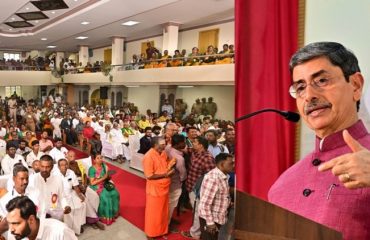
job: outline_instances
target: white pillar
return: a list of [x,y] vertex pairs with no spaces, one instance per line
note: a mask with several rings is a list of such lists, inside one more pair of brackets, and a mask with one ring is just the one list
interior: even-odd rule
[[178,39],[179,23],[169,22],[165,24],[163,24],[163,43],[162,54],[164,50],[168,50],[169,54],[169,55],[173,55],[175,50],[178,49]]
[[82,66],[86,66],[88,61],[89,61],[88,46],[84,45],[80,45],[79,48],[79,63],[77,63],[77,66],[79,66],[80,61],[82,64]]
[[125,62],[123,62],[124,52],[124,40],[126,40],[122,37],[112,37],[112,55],[111,64],[114,65],[121,65]]
[[58,69],[60,69],[60,64],[64,58],[65,55],[64,52],[56,52],[56,58],[55,67]]

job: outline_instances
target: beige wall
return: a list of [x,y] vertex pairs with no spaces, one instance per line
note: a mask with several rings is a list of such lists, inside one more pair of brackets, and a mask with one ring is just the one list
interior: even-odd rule
[[[207,97],[213,97],[214,101],[218,106],[218,110],[216,114],[216,118],[226,120],[234,120],[234,86],[195,86],[192,88],[177,88],[175,96],[177,98],[182,98],[184,102],[188,104],[187,114],[190,113],[191,108],[193,104],[197,98]],[[137,88],[128,88],[128,97],[127,101],[135,103],[136,107],[137,105],[140,113],[145,113],[146,109],[150,109],[154,112],[158,112],[159,108],[160,91],[159,86],[141,86]]]
[[93,57],[91,57],[89,58],[89,62],[92,64],[96,62],[97,61],[104,61],[104,50],[109,49],[111,49],[111,46],[102,48],[94,49],[93,52]]
[[138,87],[132,87],[128,88],[127,99],[128,102],[132,102],[133,103],[137,106],[140,113],[145,113],[147,109],[151,109],[153,112],[157,112],[159,108],[159,86],[142,86]]
[[219,51],[222,50],[222,45],[226,43],[227,44],[234,44],[234,21],[233,21],[225,23],[214,25],[202,28],[192,29],[194,30],[184,31],[179,33],[179,49],[186,49],[188,54],[189,53],[190,53],[192,48],[199,45],[198,44],[199,36],[199,32],[212,29],[219,29],[219,36],[218,47]]
[[197,98],[204,98],[213,97],[213,101],[217,104],[218,108],[215,118],[225,120],[229,120],[234,121],[234,86],[196,86],[192,88],[178,88],[176,94],[176,98],[182,98],[187,105],[188,105],[187,114],[190,113],[193,104]]
[[154,41],[154,45],[159,51],[163,52],[162,48],[163,44],[163,38],[162,36],[158,36],[160,37],[149,38],[131,42],[128,42],[126,45],[125,60],[126,63],[130,63],[130,62],[132,59],[133,54],[139,55],[140,57],[141,51],[141,45],[143,42]]

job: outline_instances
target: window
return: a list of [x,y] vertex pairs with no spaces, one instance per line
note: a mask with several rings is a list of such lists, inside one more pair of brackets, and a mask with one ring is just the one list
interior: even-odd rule
[[18,96],[22,96],[21,86],[8,86],[10,87],[5,87],[5,93],[6,97],[11,97],[14,93],[14,91],[17,95]]
[[18,61],[16,60],[20,60],[20,54],[18,53],[4,53],[4,59],[6,60],[10,60],[12,59]]

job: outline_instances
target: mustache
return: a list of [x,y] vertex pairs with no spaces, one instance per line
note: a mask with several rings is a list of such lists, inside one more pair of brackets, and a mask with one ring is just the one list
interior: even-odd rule
[[332,106],[332,104],[328,102],[316,100],[314,99],[309,102],[309,103],[304,106],[304,111],[305,115],[307,115],[316,110],[319,109],[327,108],[331,108]]

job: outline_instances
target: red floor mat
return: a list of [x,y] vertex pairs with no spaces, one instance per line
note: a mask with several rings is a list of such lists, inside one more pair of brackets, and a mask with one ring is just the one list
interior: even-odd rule
[[[121,216],[131,223],[144,231],[145,200],[145,185],[146,181],[142,178],[135,175],[115,166],[108,163],[109,169],[115,170],[116,172],[112,177],[116,187],[120,194],[120,212]],[[182,230],[184,231],[189,230],[192,223],[192,212],[188,211],[177,216],[175,209],[174,214],[174,218],[178,220],[181,224],[176,227],[181,231]],[[86,158],[88,155],[76,148],[67,145],[66,148],[74,150],[76,153],[76,158]],[[176,240],[187,239],[182,237],[180,233],[170,234],[168,236],[168,240]]]

